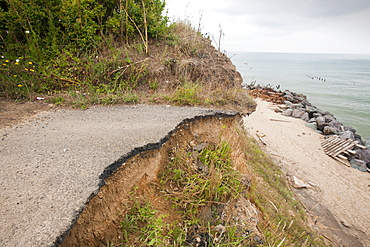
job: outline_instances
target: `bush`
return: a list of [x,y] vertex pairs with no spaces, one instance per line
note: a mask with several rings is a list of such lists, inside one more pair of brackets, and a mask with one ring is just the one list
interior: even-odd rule
[[[74,86],[81,87],[85,85],[112,84],[115,91],[118,89],[118,84],[124,83],[125,88],[134,88],[139,80],[144,80],[146,74],[144,65],[136,70],[134,66],[124,71],[132,75],[130,80],[122,76],[117,68],[124,63],[120,56],[111,58],[95,59],[107,50],[119,54],[119,49],[115,48],[125,44],[136,42],[139,37],[141,45],[148,54],[148,39],[153,38],[160,38],[166,36],[168,18],[162,15],[165,5],[164,0],[50,0],[46,1],[38,0],[0,0],[0,96],[18,99],[32,97],[32,93],[44,93],[48,94]],[[32,67],[22,61],[28,61],[32,63]],[[112,71],[118,71],[112,75]]]
[[[168,19],[162,15],[165,5],[162,0],[108,0],[104,1],[96,0],[51,0],[47,1],[37,0],[0,0],[0,46],[7,54],[11,53],[18,56],[30,56],[35,59],[46,59],[56,56],[64,49],[81,50],[88,50],[99,46],[101,40],[106,38],[106,36],[114,35],[114,39],[128,42],[128,40],[139,34],[147,41],[148,37],[154,38],[158,38],[165,34]],[[19,54],[21,50],[24,54]]]

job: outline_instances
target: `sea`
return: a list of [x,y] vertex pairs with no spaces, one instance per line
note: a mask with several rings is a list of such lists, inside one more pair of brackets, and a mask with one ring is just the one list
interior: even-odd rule
[[293,92],[306,95],[309,102],[323,111],[328,111],[334,115],[340,122],[356,129],[356,133],[362,136],[362,140],[370,141],[370,55],[338,54],[315,54],[293,53],[271,53],[249,52],[229,52],[228,55],[243,77],[243,84],[248,84],[252,83],[264,85],[269,85],[283,91],[287,89]]

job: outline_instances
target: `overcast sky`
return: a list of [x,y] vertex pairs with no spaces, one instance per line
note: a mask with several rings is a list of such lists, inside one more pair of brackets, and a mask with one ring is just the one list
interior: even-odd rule
[[339,53],[370,54],[370,0],[166,0],[169,17],[173,20],[179,19],[191,21],[194,27],[198,28],[201,17],[201,33],[211,33],[218,40],[220,30],[219,25],[221,25],[224,34],[221,44],[221,49],[229,51],[276,52],[319,53]]

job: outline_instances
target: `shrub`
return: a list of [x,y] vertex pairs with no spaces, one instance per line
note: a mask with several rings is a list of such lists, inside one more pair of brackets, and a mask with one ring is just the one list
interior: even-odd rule
[[[39,59],[45,59],[59,54],[61,50],[68,49],[90,50],[90,49],[98,46],[101,40],[106,38],[107,35],[113,34],[115,39],[125,41],[138,35],[148,34],[143,38],[147,42],[148,37],[158,38],[165,34],[167,26],[168,18],[162,15],[165,5],[164,1],[160,0],[108,0],[104,1],[94,0],[51,0],[47,1],[35,0],[2,0],[0,3],[0,46],[8,53],[16,53],[17,56],[23,56],[27,55]],[[25,54],[18,54],[21,50]]]

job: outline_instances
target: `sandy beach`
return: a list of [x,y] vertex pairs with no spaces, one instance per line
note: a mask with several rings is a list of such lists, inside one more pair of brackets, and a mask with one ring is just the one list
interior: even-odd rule
[[[274,111],[272,103],[257,99],[257,107],[256,111],[244,119],[245,129],[262,145],[260,145],[282,169],[289,177],[294,176],[313,185],[311,188],[295,190],[296,194],[308,210],[312,223],[320,232],[324,231],[324,236],[330,240],[346,246],[370,246],[370,215],[366,212],[370,202],[370,174],[344,165],[325,154],[321,146],[321,141],[324,136],[305,126],[304,120],[284,116]],[[264,144],[258,139],[257,134],[263,136]]]

